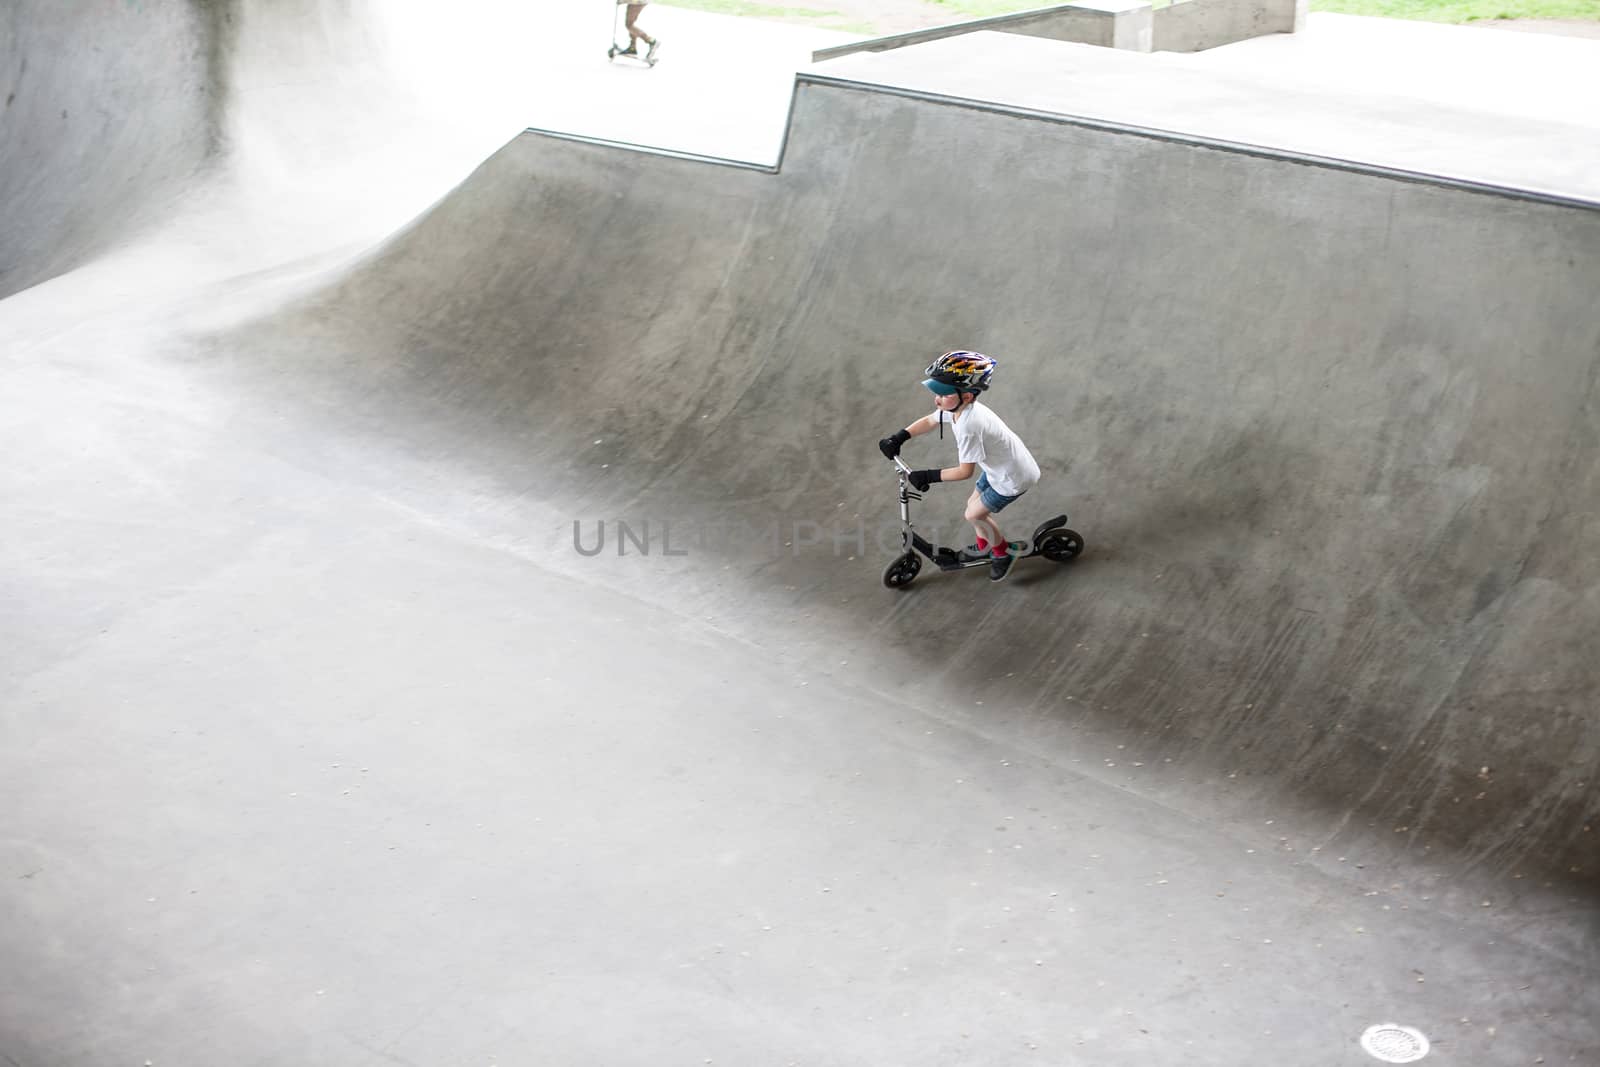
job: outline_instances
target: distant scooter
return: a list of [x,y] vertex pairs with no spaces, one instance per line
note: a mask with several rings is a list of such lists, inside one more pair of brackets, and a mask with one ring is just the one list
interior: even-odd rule
[[637,40],[630,37],[628,44],[624,45],[616,42],[618,24],[624,5],[620,4],[614,5],[616,13],[613,20],[612,43],[608,51],[608,60],[613,60],[619,57],[635,60],[653,68],[658,61],[656,44],[652,43],[646,53],[642,55],[637,51]]
[[[941,571],[953,571],[990,565],[990,554],[973,554],[932,544],[916,532],[910,517],[909,500],[923,498],[911,485],[907,477],[913,469],[897,455],[893,460],[899,476],[899,500],[904,552],[886,567],[882,576],[884,586],[891,589],[905,588],[917,577],[922,565],[917,553],[929,558]],[[1041,556],[1054,562],[1065,563],[1077,557],[1085,547],[1081,535],[1065,526],[1067,515],[1061,514],[1039,525],[1029,541],[1010,541],[1009,550],[1019,559]]]

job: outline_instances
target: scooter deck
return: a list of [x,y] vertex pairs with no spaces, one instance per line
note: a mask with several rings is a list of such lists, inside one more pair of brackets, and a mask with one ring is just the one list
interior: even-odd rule
[[[977,557],[968,557],[964,550],[958,550],[945,547],[938,547],[931,553],[933,562],[942,570],[951,571],[987,565],[993,557],[988,554]],[[1022,558],[1032,554],[1032,545],[1025,541],[1012,541],[1008,543],[1013,558]]]
[[653,67],[660,60],[648,58],[648,54],[635,51],[626,51],[614,44],[608,51],[608,60],[623,59],[636,61],[649,67]]

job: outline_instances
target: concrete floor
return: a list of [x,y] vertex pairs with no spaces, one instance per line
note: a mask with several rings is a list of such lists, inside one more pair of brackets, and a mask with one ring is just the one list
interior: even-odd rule
[[[22,43],[107,34],[94,66],[10,60],[5,159],[0,179],[8,296],[0,305],[0,488],[9,534],[0,541],[0,1051],[12,1064],[646,1064],[1363,1064],[1362,1030],[1389,1021],[1424,1030],[1440,1064],[1600,1063],[1592,782],[1600,767],[1592,501],[1600,223],[1591,207],[1592,130],[1572,101],[1600,44],[1504,53],[1545,79],[1478,108],[1438,89],[1481,67],[1488,34],[1433,27],[1430,79],[1385,75],[1341,91],[1338,39],[1405,56],[1390,24],[1313,18],[1312,33],[1183,57],[1131,57],[987,35],[796,71],[828,35],[651,8],[669,51],[651,72],[608,65],[592,13],[541,14],[476,0],[440,22],[430,4],[149,4],[110,11],[29,0],[8,14]],[[1003,586],[927,571],[903,594],[877,585],[895,504],[874,440],[922,411],[916,373],[941,346],[991,347],[1005,362],[993,403],[1031,441],[1051,480],[1016,507],[1021,528],[1064,506],[1090,550],[1068,568],[1029,561]],[[527,125],[782,167],[734,167],[518,131]],[[708,542],[708,515],[778,532],[778,541]],[[147,129],[92,167],[105,113]],[[683,538],[618,555],[617,521]],[[950,530],[958,494],[932,492],[917,517]]]

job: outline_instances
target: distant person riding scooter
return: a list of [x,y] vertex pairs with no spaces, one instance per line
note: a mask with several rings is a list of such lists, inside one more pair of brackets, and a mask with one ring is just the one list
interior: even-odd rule
[[[617,0],[616,7],[626,7],[624,26],[628,34],[628,45],[624,48],[614,42],[608,53],[608,58],[627,57],[641,60],[653,68],[656,62],[660,44],[659,39],[651,36],[637,24],[637,18],[648,0]],[[642,39],[649,48],[641,57],[637,46]]]

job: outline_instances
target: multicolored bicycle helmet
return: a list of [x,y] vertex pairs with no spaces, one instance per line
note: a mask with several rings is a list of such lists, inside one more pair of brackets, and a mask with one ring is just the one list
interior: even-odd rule
[[931,391],[939,395],[952,395],[965,392],[979,393],[987,389],[997,363],[992,357],[974,351],[954,350],[942,355],[926,368],[926,378],[922,384]]

